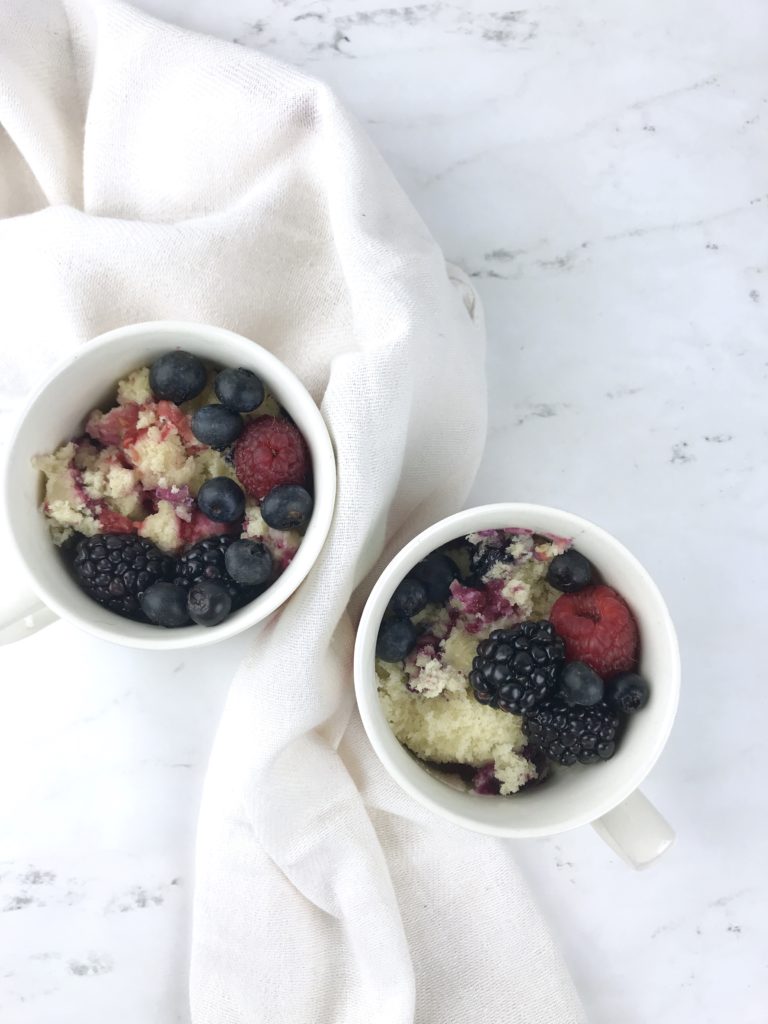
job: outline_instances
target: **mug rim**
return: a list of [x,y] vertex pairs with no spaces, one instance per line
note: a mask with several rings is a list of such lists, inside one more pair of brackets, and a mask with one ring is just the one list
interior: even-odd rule
[[[644,566],[622,543],[605,529],[578,515],[556,507],[524,502],[495,502],[469,508],[443,518],[425,528],[394,555],[381,572],[364,606],[357,631],[354,655],[354,683],[358,707],[366,734],[382,764],[397,784],[418,802],[443,818],[474,831],[505,838],[533,838],[559,834],[596,821],[618,806],[637,790],[657,762],[669,738],[678,708],[681,676],[679,648],[674,624],[660,590]],[[375,669],[375,643],[379,624],[394,588],[417,562],[443,544],[473,531],[480,518],[502,514],[508,526],[521,516],[556,520],[558,526],[539,525],[539,531],[568,534],[586,531],[600,543],[617,550],[633,570],[660,613],[670,658],[668,666],[669,676],[663,723],[638,767],[632,771],[603,799],[584,811],[564,815],[556,826],[534,826],[478,821],[448,806],[436,796],[438,784],[450,792],[450,787],[440,782],[396,739],[379,700]],[[405,759],[418,767],[418,773],[408,774],[397,761]],[[391,754],[396,745],[403,757]],[[507,800],[511,798],[498,796],[489,799]]]
[[[257,342],[226,328],[190,321],[160,320],[124,325],[103,333],[81,344],[55,366],[32,393],[19,413],[9,439],[2,465],[2,517],[30,586],[40,601],[63,619],[102,639],[133,648],[163,650],[196,648],[224,641],[264,621],[292,595],[310,572],[321,552],[331,526],[336,496],[336,469],[335,454],[328,430],[319,408],[302,382],[280,359]],[[212,352],[206,357],[216,363],[215,346],[218,338],[243,347],[244,361],[249,353],[257,352],[258,372],[263,375],[268,386],[277,382],[282,390],[281,403],[291,415],[300,406],[303,419],[310,421],[311,431],[302,428],[313,462],[314,503],[313,514],[301,543],[289,566],[258,599],[249,615],[249,604],[215,627],[155,628],[158,635],[132,636],[123,634],[118,626],[106,626],[88,619],[60,602],[47,588],[44,574],[31,564],[18,541],[12,506],[11,474],[16,450],[23,440],[26,427],[48,391],[63,372],[80,362],[86,362],[93,353],[112,347],[121,348],[125,342],[150,335],[180,335],[176,345],[183,347],[185,335],[200,343],[210,342]],[[51,542],[51,556],[59,557],[57,550]]]

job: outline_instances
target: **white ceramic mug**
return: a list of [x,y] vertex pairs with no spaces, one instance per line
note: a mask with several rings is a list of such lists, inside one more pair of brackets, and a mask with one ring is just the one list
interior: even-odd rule
[[[549,836],[589,823],[632,867],[645,867],[668,848],[675,837],[669,825],[638,789],[658,758],[668,738],[677,709],[680,684],[679,651],[674,627],[662,596],[646,570],[628,550],[603,529],[566,511],[524,503],[499,503],[470,509],[444,519],[425,530],[395,556],[374,586],[361,617],[355,649],[355,687],[362,720],[373,747],[392,777],[416,800],[454,823],[495,836],[522,838]],[[454,788],[439,780],[399,743],[388,724],[379,700],[375,667],[375,644],[382,616],[396,586],[417,562],[445,543],[477,530],[521,527],[572,538],[575,547],[595,565],[603,581],[622,593],[637,619],[641,638],[640,671],[650,684],[652,694],[646,707],[629,719],[617,753],[608,762],[559,770],[543,784],[509,797],[482,796]]]
[[[26,568],[34,594],[19,594],[15,605],[0,624],[0,642],[11,642],[61,617],[102,638],[133,647],[161,649],[198,647],[226,639],[263,620],[292,594],[311,569],[325,541],[332,518],[336,488],[335,458],[328,431],[315,402],[295,375],[273,355],[254,342],[223,328],[188,323],[163,321],[131,325],[108,332],[79,347],[39,388],[25,407],[9,446],[2,478],[2,501],[8,530],[21,561]],[[190,626],[171,630],[125,619],[99,606],[75,584],[52,541],[41,509],[42,475],[32,467],[32,457],[50,452],[78,433],[91,410],[114,400],[118,380],[174,348],[182,348],[218,366],[246,367],[262,378],[267,388],[290,414],[306,440],[311,454],[314,480],[314,511],[300,546],[286,570],[263,594],[215,627]]]

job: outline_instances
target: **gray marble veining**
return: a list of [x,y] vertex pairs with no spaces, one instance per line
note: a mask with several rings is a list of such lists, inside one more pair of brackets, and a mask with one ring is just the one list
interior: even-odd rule
[[[739,5],[652,2],[631,8],[604,0],[578,4],[532,2],[517,10],[493,2],[396,4],[284,0],[142,0],[141,5],[158,16],[266,51],[327,80],[368,129],[450,258],[467,268],[483,298],[488,321],[491,422],[486,454],[470,499],[477,502],[518,498],[560,505],[597,520],[624,540],[648,566],[668,598],[681,635],[685,685],[678,725],[646,791],[679,831],[675,848],[648,873],[632,875],[587,830],[515,846],[514,851],[562,947],[595,1023],[766,1024],[768,989],[765,864],[768,860],[764,774],[765,674],[759,644],[768,610],[768,504],[766,386],[768,379],[768,72],[765,61],[768,8],[754,0]],[[186,1019],[186,962],[195,815],[209,747],[228,679],[244,648],[241,640],[195,656],[120,652],[58,624],[54,657],[48,635],[2,651],[0,769],[0,1019],[15,1024],[78,1020],[79,1024],[165,1024]]]

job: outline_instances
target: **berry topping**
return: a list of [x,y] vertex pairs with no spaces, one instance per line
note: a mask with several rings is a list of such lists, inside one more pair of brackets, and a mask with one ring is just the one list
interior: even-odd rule
[[117,406],[105,414],[97,410],[91,413],[86,423],[85,430],[87,435],[107,446],[121,446],[128,435],[132,435],[135,431],[140,409],[139,405],[135,403],[129,403],[122,406]]
[[[207,516],[198,508],[193,508],[191,512],[191,519],[187,521],[183,519],[179,519],[180,542],[185,546],[194,545],[206,538],[216,538],[226,534],[230,534],[233,526],[229,523],[215,522]],[[232,539],[228,535],[227,540]]]
[[204,626],[215,626],[222,622],[230,613],[232,606],[232,599],[226,587],[215,581],[206,580],[197,583],[189,590],[187,598],[187,608],[190,616],[196,624]]
[[554,604],[550,613],[550,621],[565,643],[568,660],[583,662],[605,679],[619,672],[631,670],[636,664],[639,641],[637,624],[631,611],[621,596],[607,585],[589,586],[575,594],[563,594]]
[[500,783],[495,774],[495,762],[490,762],[478,768],[475,772],[472,779],[472,788],[475,793],[482,795],[498,795],[500,791]]
[[76,545],[73,569],[79,585],[98,603],[124,617],[140,618],[140,599],[146,589],[160,580],[172,578],[175,566],[174,559],[165,555],[150,541],[125,534],[103,534],[80,540]]
[[226,554],[230,546],[237,542],[230,536],[214,536],[200,541],[182,555],[177,564],[175,583],[188,588],[200,581],[209,580],[220,582],[228,590],[234,607],[239,607],[256,595],[246,587],[241,587],[230,576],[226,568]]
[[637,674],[632,672],[624,672],[617,676],[609,685],[607,689],[607,702],[613,707],[626,714],[631,714],[643,708],[647,704],[650,694],[650,689],[647,681]]
[[557,692],[557,698],[569,705],[575,705],[590,706],[598,703],[604,698],[604,682],[590,667],[578,660],[565,665],[559,677]]
[[234,462],[237,475],[249,495],[261,501],[274,487],[285,484],[305,484],[309,469],[309,455],[306,444],[300,432],[292,423],[269,416],[262,416],[246,425],[234,448]]
[[207,376],[206,368],[200,359],[188,352],[179,350],[164,354],[151,365],[149,379],[150,387],[155,397],[169,400],[178,404],[196,397],[205,387]]
[[572,706],[549,700],[538,705],[524,716],[522,726],[531,743],[543,751],[550,759],[563,765],[571,765],[578,761],[583,765],[609,759],[615,752],[619,715],[603,702],[590,707]]
[[229,368],[222,371],[216,377],[214,387],[217,396],[222,405],[238,413],[245,413],[253,411],[264,401],[265,389],[259,378],[249,369],[241,368]]
[[552,559],[547,572],[547,581],[552,587],[565,593],[572,593],[582,590],[592,582],[592,567],[590,562],[576,550],[571,549]]
[[140,523],[118,513],[104,505],[98,515],[100,527],[104,534],[131,534],[136,532]]
[[264,584],[270,579],[273,569],[273,558],[268,548],[261,542],[244,539],[235,541],[226,549],[224,564],[227,572],[231,578],[240,584],[251,586],[258,586]]
[[245,511],[245,496],[241,488],[230,477],[213,477],[201,486],[197,496],[198,505],[203,514],[215,522],[226,523],[232,523],[242,519]]
[[511,564],[514,560],[513,556],[507,552],[504,546],[485,546],[473,548],[470,558],[471,577],[479,581],[498,563]]
[[479,643],[469,677],[476,699],[481,703],[515,714],[521,714],[543,700],[554,690],[559,672],[564,660],[564,645],[548,621],[521,623],[509,629],[495,629],[488,639]]
[[376,648],[376,653],[379,658],[388,662],[395,662],[403,660],[415,646],[417,638],[417,631],[408,618],[394,617],[383,621],[379,631]]
[[458,568],[451,558],[439,552],[433,552],[413,568],[411,574],[425,585],[429,602],[442,602],[448,599],[451,584],[459,575]]
[[191,421],[192,432],[197,440],[211,447],[219,449],[224,448],[233,443],[243,430],[243,421],[239,414],[222,405],[212,404],[204,406],[195,412]]
[[427,590],[424,584],[418,580],[411,577],[405,577],[395,590],[388,606],[390,611],[396,615],[410,617],[417,614],[424,609],[427,603]]
[[312,514],[313,506],[313,498],[303,486],[292,484],[275,486],[264,498],[261,505],[261,516],[271,528],[282,530],[302,530],[307,524]]
[[187,607],[187,593],[186,589],[169,582],[156,582],[143,593],[140,601],[143,612],[150,621],[157,625],[170,628],[182,626],[189,623],[190,619]]

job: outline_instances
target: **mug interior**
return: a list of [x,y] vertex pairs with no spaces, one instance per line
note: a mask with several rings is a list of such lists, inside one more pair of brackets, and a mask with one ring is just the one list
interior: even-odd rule
[[[552,834],[590,822],[611,810],[639,786],[657,759],[669,735],[677,707],[680,677],[678,648],[673,625],[662,596],[641,563],[609,533],[575,515],[547,507],[518,503],[507,503],[466,510],[427,529],[404,548],[386,568],[370,595],[361,619],[355,654],[355,681],[361,717],[373,745],[385,766],[406,791],[436,812],[464,826],[497,835],[532,836]],[[643,711],[629,717],[617,753],[607,763],[556,769],[546,781],[504,798],[459,791],[439,780],[398,742],[388,723],[379,700],[375,661],[375,646],[379,623],[396,586],[414,565],[438,546],[476,530],[521,527],[571,538],[575,547],[595,565],[602,580],[623,595],[637,619],[641,644],[639,671],[649,680],[652,695]]]
[[[219,328],[179,323],[156,323],[121,328],[83,345],[32,399],[10,444],[4,484],[4,496],[9,529],[39,597],[57,614],[106,639],[144,648],[171,648],[200,646],[230,637],[269,615],[294,591],[314,563],[328,532],[335,498],[335,464],[331,443],[323,420],[312,398],[291,372],[270,353],[248,339]],[[31,466],[33,457],[53,450],[79,434],[90,411],[114,400],[118,380],[178,346],[220,366],[244,366],[256,372],[297,424],[309,446],[314,473],[315,503],[313,515],[293,561],[266,592],[213,628],[193,625],[171,630],[123,618],[95,603],[77,586],[52,542],[47,523],[39,508],[42,500],[43,476]]]

